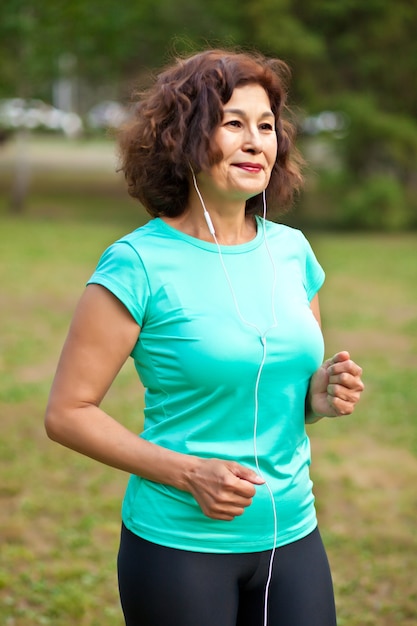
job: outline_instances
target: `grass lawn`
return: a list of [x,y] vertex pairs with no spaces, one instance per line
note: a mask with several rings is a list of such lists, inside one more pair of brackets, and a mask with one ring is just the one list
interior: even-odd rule
[[[26,217],[12,218],[5,215],[5,192],[0,203],[0,406],[3,434],[0,444],[0,623],[9,626],[122,626],[117,590],[115,560],[118,542],[120,504],[127,476],[49,442],[43,430],[43,413],[53,373],[76,301],[104,246],[146,219],[130,201],[124,200],[119,185],[90,170],[90,177],[57,168],[49,173],[40,166],[32,185],[33,192]],[[321,295],[323,322],[328,355],[345,348],[364,366],[366,389],[361,405],[352,417],[325,421],[309,427],[313,451],[312,472],[321,527],[333,570],[340,626],[410,626],[417,623],[417,492],[417,373],[417,235],[311,234],[310,240],[328,275]],[[142,398],[132,367],[125,366],[105,401],[106,409],[136,431],[140,429]],[[4,193],[11,162],[0,159],[0,185]]]

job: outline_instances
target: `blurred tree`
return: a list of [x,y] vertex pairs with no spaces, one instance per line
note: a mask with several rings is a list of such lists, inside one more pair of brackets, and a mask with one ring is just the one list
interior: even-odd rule
[[[331,108],[347,111],[350,120],[349,133],[339,140],[339,153],[349,176],[341,177],[351,185],[354,179],[360,184],[367,176],[383,173],[387,167],[394,178],[408,188],[405,197],[413,197],[409,187],[415,184],[417,164],[417,91],[414,86],[417,72],[417,7],[415,0],[231,0],[143,0],[127,3],[113,0],[8,0],[0,4],[0,97],[29,96],[50,100],[54,82],[68,78],[87,86],[97,99],[103,97],[103,86],[110,86],[117,97],[123,98],[133,83],[146,84],[150,71],[164,64],[172,50],[190,52],[205,46],[241,45],[285,58],[292,68],[291,102],[302,106],[305,113],[313,114]],[[81,112],[91,103],[77,103]],[[72,70],[66,62],[72,58]]]
[[328,102],[329,95],[337,94],[340,90],[374,94],[376,105],[387,111],[400,112],[414,116],[417,110],[417,90],[412,87],[417,73],[417,6],[413,0],[343,0],[339,2],[332,0],[214,0],[208,3],[204,0],[144,0],[121,5],[118,0],[25,0],[9,0],[0,4],[0,95],[25,95],[40,96],[50,90],[51,82],[60,75],[59,58],[68,53],[77,59],[77,73],[91,83],[122,82],[161,65],[166,60],[173,43],[178,51],[191,50],[207,45],[235,44],[257,48],[286,59],[294,70],[293,91],[295,98],[309,110],[321,108]]
[[49,0],[10,0],[0,5],[0,96],[44,97],[50,95],[51,83],[60,76],[60,58],[69,55],[76,59],[78,76],[92,84],[123,83],[128,78],[135,78],[164,63],[173,44],[180,51],[206,45],[217,45],[240,40],[242,13],[236,0],[226,3],[219,0],[214,0],[208,5],[202,0],[146,0],[122,5],[117,0]]
[[315,32],[323,44],[325,53],[319,60],[319,64],[314,63],[316,87],[326,96],[339,90],[374,94],[378,106],[387,111],[406,113],[415,117],[417,110],[417,90],[412,87],[417,73],[417,4],[412,0],[397,0],[393,3],[388,0],[345,0],[337,3],[332,0],[293,0],[292,5],[294,11],[302,20],[307,30]]
[[314,74],[311,70],[325,58],[325,42],[320,33],[309,27],[295,8],[293,0],[260,0],[253,2],[246,0],[246,13],[247,17],[246,34],[246,40],[267,54],[275,55],[285,60],[291,66],[293,77],[291,86],[292,100],[303,104],[307,109],[312,107],[317,100],[318,91]]

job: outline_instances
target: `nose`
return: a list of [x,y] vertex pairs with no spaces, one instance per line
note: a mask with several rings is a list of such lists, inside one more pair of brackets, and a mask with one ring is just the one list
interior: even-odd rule
[[255,154],[259,154],[262,150],[262,139],[260,134],[258,128],[251,128],[247,127],[244,138],[243,150],[250,153]]

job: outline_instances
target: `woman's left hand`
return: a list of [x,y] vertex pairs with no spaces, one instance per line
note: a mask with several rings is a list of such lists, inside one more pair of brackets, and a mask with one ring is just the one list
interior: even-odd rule
[[326,360],[311,378],[308,396],[308,401],[312,414],[306,416],[306,422],[313,422],[323,417],[334,417],[352,414],[364,388],[364,384],[361,378],[363,369],[353,361],[347,351],[343,351],[336,354],[330,359]]

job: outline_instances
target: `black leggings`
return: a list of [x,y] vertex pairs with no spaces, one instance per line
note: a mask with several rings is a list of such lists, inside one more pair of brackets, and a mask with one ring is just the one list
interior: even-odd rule
[[[118,559],[119,587],[122,606],[127,626],[264,626],[264,605],[265,589],[271,552],[236,554],[217,554],[192,552],[159,546],[140,538],[122,526],[121,541]],[[318,529],[306,537],[276,550],[269,593],[267,626],[336,626],[333,588],[328,562]]]

